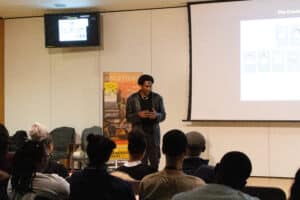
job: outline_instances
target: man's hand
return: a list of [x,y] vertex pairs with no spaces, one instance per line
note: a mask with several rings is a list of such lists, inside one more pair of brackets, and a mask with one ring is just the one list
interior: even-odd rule
[[148,113],[149,120],[150,119],[156,119],[157,117],[157,113],[154,108],[153,111]]
[[143,119],[145,118],[149,118],[149,111],[145,110],[141,111],[139,111],[138,114],[139,117]]

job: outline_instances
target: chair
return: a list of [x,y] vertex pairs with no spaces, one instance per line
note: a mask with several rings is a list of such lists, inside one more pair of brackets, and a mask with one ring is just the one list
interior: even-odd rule
[[76,169],[84,168],[87,164],[87,156],[86,152],[87,146],[87,139],[88,135],[92,134],[97,135],[103,135],[102,130],[102,128],[98,126],[92,126],[92,127],[84,129],[82,132],[81,137],[81,148],[77,148],[76,151],[73,152],[72,157],[72,161],[73,163],[71,167],[73,170]]
[[261,200],[286,200],[286,195],[284,191],[282,189],[274,187],[266,187],[250,186],[246,186],[242,191],[245,193],[249,194],[249,195],[257,197]]
[[50,132],[51,137],[52,137],[54,148],[54,150],[52,154],[52,158],[56,161],[58,161],[62,159],[68,159],[73,150],[69,147],[73,147],[75,143],[75,129],[70,127],[58,127]]

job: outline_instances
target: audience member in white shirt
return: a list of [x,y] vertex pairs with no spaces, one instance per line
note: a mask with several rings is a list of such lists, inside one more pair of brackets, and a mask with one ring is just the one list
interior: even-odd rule
[[46,197],[49,199],[61,200],[68,199],[70,191],[68,182],[64,179],[55,174],[44,174],[42,173],[47,166],[49,158],[46,148],[45,144],[40,142],[34,141],[27,141],[22,148],[17,151],[14,157],[12,170],[11,177],[9,181],[7,190],[9,198],[12,200],[20,199],[24,196],[30,193],[34,193],[38,195]]

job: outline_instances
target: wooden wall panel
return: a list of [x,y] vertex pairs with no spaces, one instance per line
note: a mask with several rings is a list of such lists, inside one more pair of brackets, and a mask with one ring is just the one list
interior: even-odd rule
[[4,19],[0,18],[0,123],[4,123]]

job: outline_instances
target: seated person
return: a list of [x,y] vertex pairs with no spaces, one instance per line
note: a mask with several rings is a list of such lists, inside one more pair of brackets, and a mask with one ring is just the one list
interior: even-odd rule
[[203,200],[258,200],[258,198],[250,196],[240,191],[244,188],[251,173],[252,167],[251,162],[247,155],[243,153],[239,152],[229,152],[223,156],[220,163],[215,167],[216,175],[216,184],[209,184],[191,191],[185,192],[176,195],[171,199],[176,200],[200,199]]
[[146,143],[142,132],[135,130],[137,131],[130,132],[128,135],[128,142],[129,160],[122,166],[116,169],[116,171],[120,171],[126,173],[131,177],[136,180],[140,180],[145,176],[152,173],[156,172],[156,170],[148,165],[142,164],[142,160],[145,152],[146,147]]
[[22,148],[17,151],[14,157],[13,162],[13,166],[10,180],[9,181],[7,190],[9,198],[13,200],[18,199],[22,199],[22,197],[29,195],[32,193],[46,197],[52,200],[63,200],[68,199],[69,193],[69,185],[67,181],[61,177],[56,174],[46,174],[42,173],[47,165],[49,155],[43,143],[35,141],[29,141],[24,144]]
[[12,164],[13,154],[8,152],[9,140],[9,134],[7,129],[6,128],[3,124],[0,124],[0,198],[1,200],[5,200],[8,199],[6,190],[8,181],[10,176]]
[[181,192],[188,191],[205,184],[203,180],[197,177],[192,176],[184,174],[182,170],[182,165],[186,152],[187,144],[187,140],[185,135],[182,131],[178,130],[169,130],[163,137],[162,151],[166,157],[166,165],[164,170],[159,172],[148,175],[142,179],[140,186],[140,199],[154,200],[161,199],[171,199],[173,195]]
[[[29,134],[32,140],[34,141],[38,141],[43,142],[46,147],[47,150],[49,155],[52,153],[54,148],[53,141],[50,134],[48,132],[46,128],[41,124],[36,122],[37,123],[34,123],[29,131]],[[57,174],[62,177],[65,178],[69,176],[69,174],[67,170],[63,165],[58,163],[55,161],[50,157],[48,164],[49,165],[45,168],[44,173],[53,173]]]
[[73,173],[69,179],[70,185],[70,200],[96,199],[107,200],[116,200],[120,199],[125,200],[134,200],[135,197],[130,185],[126,182],[120,179],[109,174],[107,171],[106,163],[109,159],[113,150],[117,145],[110,139],[103,136],[90,134],[87,138],[88,142],[87,149],[87,153],[89,160],[89,165],[82,171]]
[[202,179],[207,183],[210,183],[214,181],[214,169],[212,166],[208,166],[208,164],[209,160],[205,160],[201,158],[200,159],[200,154],[205,151],[206,146],[205,143],[205,139],[204,137],[201,133],[194,131],[190,132],[189,131],[186,135],[188,144],[187,149],[187,154],[183,162],[183,170],[186,174],[196,176]]
[[23,130],[18,130],[14,135],[10,137],[10,140],[9,151],[14,152],[15,152],[23,146],[24,144],[28,139],[27,132]]
[[294,183],[292,184],[290,192],[290,196],[289,200],[299,200],[300,198],[300,169],[299,169],[296,174],[294,179]]

